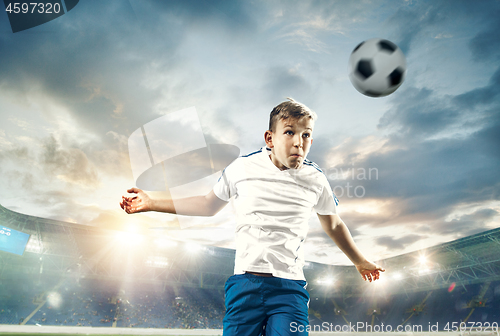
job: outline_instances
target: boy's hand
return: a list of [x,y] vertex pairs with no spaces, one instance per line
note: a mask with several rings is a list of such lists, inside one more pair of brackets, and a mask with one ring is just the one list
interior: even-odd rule
[[130,197],[126,197],[122,196],[122,201],[120,204],[121,208],[125,210],[129,214],[148,211],[152,210],[152,202],[149,196],[145,192],[140,189],[136,188],[132,188],[127,190],[128,193],[134,193],[138,196]]
[[365,260],[365,261],[358,265],[356,265],[357,270],[365,281],[367,280],[371,282],[376,280],[379,279],[380,272],[384,272],[386,270],[381,267],[367,260]]

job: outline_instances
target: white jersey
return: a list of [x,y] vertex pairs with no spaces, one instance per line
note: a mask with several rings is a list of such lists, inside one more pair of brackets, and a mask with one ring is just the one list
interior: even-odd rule
[[306,159],[301,169],[291,169],[281,170],[272,163],[270,156],[272,150],[264,146],[258,151],[235,159],[223,172],[213,190],[216,196],[222,200],[227,201],[234,196],[234,205],[236,212],[236,247],[235,274],[242,274],[247,271],[270,273],[278,277],[296,280],[306,280],[303,273],[304,257],[303,244],[309,228],[308,222],[313,209],[319,214],[324,215],[336,214],[337,200],[333,193],[325,175],[316,164]]

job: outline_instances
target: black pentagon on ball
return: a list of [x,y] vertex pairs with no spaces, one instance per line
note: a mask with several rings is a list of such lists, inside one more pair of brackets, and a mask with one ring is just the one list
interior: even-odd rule
[[399,67],[397,68],[389,74],[388,79],[389,77],[390,85],[392,86],[399,85],[402,81],[402,79],[404,71],[402,68]]
[[374,74],[374,68],[372,65],[370,60],[366,59],[362,59],[357,63],[356,70],[356,71],[360,77],[364,80],[368,79],[368,78]]
[[387,40],[380,40],[377,44],[379,48],[381,51],[385,51],[391,54],[398,48],[395,44]]
[[356,46],[352,53],[356,52],[365,42],[362,42]]

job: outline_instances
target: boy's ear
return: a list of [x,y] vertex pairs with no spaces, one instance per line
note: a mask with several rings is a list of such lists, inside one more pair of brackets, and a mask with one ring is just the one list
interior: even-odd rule
[[264,135],[265,141],[268,148],[273,148],[272,136],[272,132],[268,130],[267,130]]

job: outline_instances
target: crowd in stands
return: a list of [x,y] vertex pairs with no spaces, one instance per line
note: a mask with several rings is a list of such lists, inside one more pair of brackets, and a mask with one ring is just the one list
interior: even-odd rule
[[222,320],[224,313],[223,297],[218,295],[214,297],[213,292],[215,291],[196,288],[183,288],[175,289],[168,287],[159,295],[148,293],[136,293],[124,294],[117,307],[118,313],[117,326],[132,327],[173,328],[201,328],[218,329],[222,328]]
[[[23,286],[5,282],[0,285],[0,324],[22,324],[31,313],[36,312],[25,324],[38,325],[119,327],[203,329],[221,329],[224,312],[224,291],[203,288],[175,287],[151,288],[147,286],[132,286],[124,287],[116,283],[109,283],[101,286],[96,282],[76,285],[68,282],[56,286],[52,283]],[[482,284],[460,286],[421,292],[410,292],[390,296],[382,290],[372,296],[333,298],[317,294],[311,296],[309,316],[311,326],[342,326],[362,322],[366,325],[372,324],[377,325],[391,325],[393,330],[399,325],[420,325],[424,327],[438,324],[438,331],[446,330],[446,322],[461,322],[469,315],[468,322],[487,322],[491,323],[500,321],[500,281],[491,284],[480,301],[484,304],[472,310],[471,303],[478,298]]]
[[[486,321],[491,326],[494,322],[500,327],[500,280],[491,283],[483,297],[478,300],[478,296],[484,284],[476,284],[437,289],[429,291],[413,292],[409,290],[405,293],[390,295],[382,288],[378,289],[376,295],[368,295],[361,297],[327,298],[319,296],[311,297],[309,317],[311,327],[316,325],[318,332],[324,324],[331,328],[346,326],[350,323],[355,326],[358,322],[366,329],[358,331],[372,331],[365,326],[371,326],[373,317],[373,326],[390,326],[394,332],[399,325],[417,330],[421,326],[423,331],[429,331],[429,327],[436,327],[436,331],[449,331],[453,329],[452,323],[456,322],[456,327],[467,318],[467,326],[479,327],[481,322],[484,328]],[[474,301],[485,305],[473,309]]]
[[61,289],[56,292],[49,292],[45,303],[26,324],[54,325],[67,326],[111,326],[115,315],[116,305],[111,303],[110,300],[113,296],[113,292],[98,292],[90,293],[82,289],[77,290],[73,289],[69,290],[65,289]]
[[4,290],[0,291],[0,324],[21,324],[27,316],[37,307],[33,305],[33,298],[37,295],[38,291],[37,289],[29,288],[24,288],[20,286],[14,291]]

